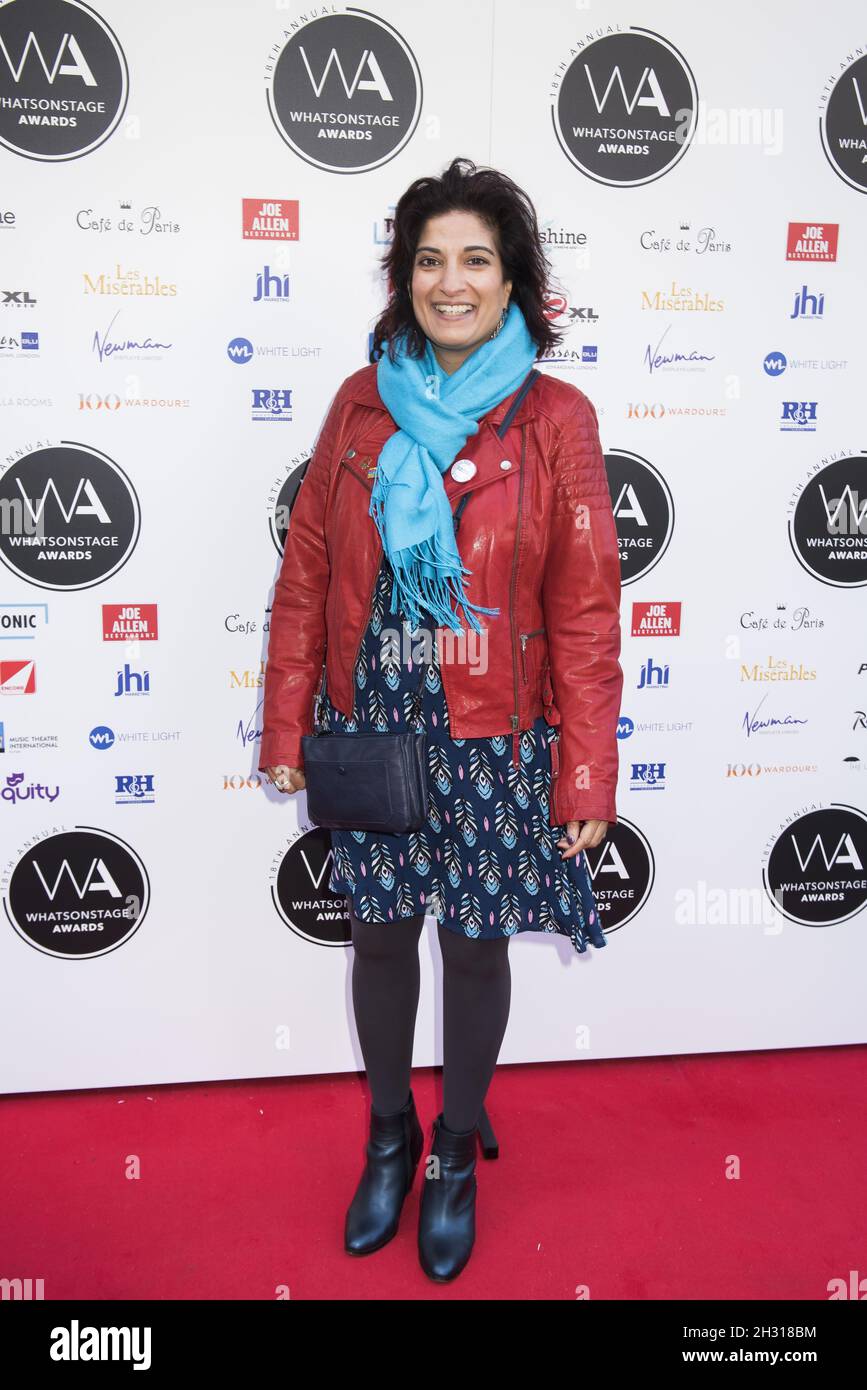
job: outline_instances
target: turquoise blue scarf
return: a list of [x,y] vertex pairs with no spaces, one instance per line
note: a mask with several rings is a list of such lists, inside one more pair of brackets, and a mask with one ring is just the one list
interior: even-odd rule
[[441,476],[457,457],[468,437],[477,433],[480,419],[519,387],[535,362],[537,351],[517,302],[512,302],[497,337],[484,341],[450,376],[439,366],[429,338],[422,358],[409,357],[404,338],[399,339],[396,361],[392,364],[385,351],[377,363],[378,392],[399,428],[386,442],[379,456],[370,508],[394,575],[391,611],[397,613],[399,599],[412,631],[418,628],[422,607],[441,625],[461,633],[460,610],[474,630],[481,631],[476,612],[496,614],[500,611],[471,603],[464,592],[464,576],[471,573],[461,562],[455,538],[453,516]]

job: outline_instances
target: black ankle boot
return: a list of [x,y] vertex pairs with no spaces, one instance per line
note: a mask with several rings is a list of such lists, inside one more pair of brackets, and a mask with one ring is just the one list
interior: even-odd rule
[[444,1126],[442,1111],[434,1121],[431,1153],[439,1157],[439,1177],[430,1177],[425,1170],[421,1199],[418,1235],[419,1260],[424,1271],[433,1280],[446,1281],[457,1277],[469,1259],[475,1239],[476,1153],[477,1127],[462,1133],[450,1131]]
[[366,1148],[366,1165],[347,1213],[345,1224],[345,1249],[352,1254],[368,1254],[380,1249],[396,1234],[404,1200],[411,1187],[423,1146],[424,1136],[416,1111],[411,1089],[408,1101],[400,1111],[384,1116],[378,1115],[371,1106],[369,1139]]

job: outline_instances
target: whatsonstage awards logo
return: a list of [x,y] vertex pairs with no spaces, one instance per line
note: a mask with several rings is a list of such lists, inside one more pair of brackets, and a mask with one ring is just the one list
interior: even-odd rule
[[42,953],[64,959],[91,959],[106,954],[127,943],[141,925],[149,905],[149,881],[145,865],[132,846],[111,832],[87,825],[53,830],[30,840],[15,860],[5,866],[0,884],[7,921],[26,943]]
[[695,134],[698,100],[696,82],[684,57],[669,40],[649,30],[633,26],[622,32],[619,25],[610,25],[610,32],[588,42],[580,41],[558,68],[553,80],[552,120],[556,137],[567,158],[588,177],[609,186],[634,187],[654,181],[670,171],[685,154]]
[[343,8],[289,28],[270,50],[265,71],[267,108],[278,134],[300,158],[330,173],[349,174],[370,171],[393,159],[411,138],[419,122],[422,100],[422,80],[414,54],[398,30],[376,14]]
[[790,501],[788,527],[790,543],[797,560],[811,576],[828,585],[850,589],[864,586],[867,581],[867,455],[841,451],[824,458],[812,469],[807,481],[799,485]]
[[272,863],[270,877],[272,903],[280,918],[292,932],[315,945],[344,947],[352,942],[345,893],[334,893],[329,886],[333,857],[330,831],[304,823],[286,842]]
[[867,55],[863,55],[854,61],[841,60],[839,73],[826,83],[821,95],[819,124],[822,149],[834,172],[852,188],[862,193],[867,192]]
[[38,587],[68,591],[84,589],[99,584],[120,571],[136,548],[140,530],[140,506],[133,484],[117,463],[106,454],[86,444],[62,440],[54,444],[14,453],[5,467],[0,462],[0,561],[19,578]]
[[127,104],[129,84],[127,61],[117,38],[99,11],[79,0],[12,0],[0,5],[0,143],[11,152],[37,161],[56,162],[81,157],[101,146],[119,126]]
[[867,816],[856,807],[834,803],[827,806],[814,804],[789,817],[767,844],[763,855],[762,877],[764,889],[779,912],[789,921],[809,927],[827,927],[846,921],[862,911],[867,903]]
[[624,586],[644,577],[659,563],[671,540],[674,522],[674,503],[670,489],[661,472],[642,456],[622,449],[605,452],[605,465],[616,526],[621,565],[621,581]]

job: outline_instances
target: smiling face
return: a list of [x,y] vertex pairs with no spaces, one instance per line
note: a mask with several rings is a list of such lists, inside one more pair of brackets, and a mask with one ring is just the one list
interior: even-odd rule
[[503,267],[494,232],[473,213],[456,210],[428,220],[422,228],[415,254],[411,286],[413,310],[418,324],[432,344],[438,362],[447,374],[453,373],[471,353],[490,337],[508,304],[512,283],[503,279]]

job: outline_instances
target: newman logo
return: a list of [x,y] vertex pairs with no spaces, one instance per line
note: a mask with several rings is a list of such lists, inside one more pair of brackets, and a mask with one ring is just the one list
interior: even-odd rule
[[244,239],[277,240],[299,241],[299,211],[300,205],[298,200],[269,200],[242,198],[242,235]]
[[133,605],[102,604],[103,641],[153,641],[158,639],[157,603]]
[[837,254],[839,224],[810,224],[789,222],[788,227],[786,257],[787,261],[837,261]]
[[671,637],[680,635],[681,627],[681,601],[651,602],[636,602],[632,605],[632,622],[631,635],[637,637]]

